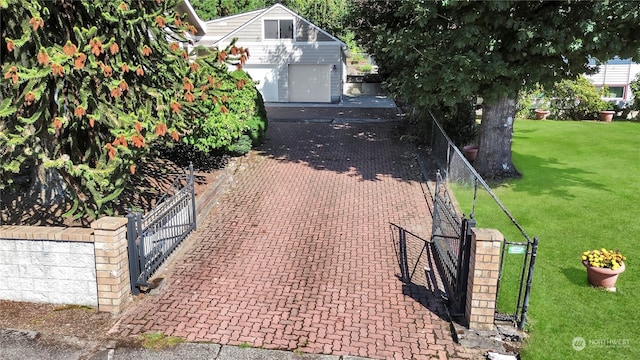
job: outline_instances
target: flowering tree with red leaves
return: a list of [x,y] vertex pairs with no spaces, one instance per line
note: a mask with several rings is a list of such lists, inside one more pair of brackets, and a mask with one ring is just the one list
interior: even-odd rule
[[[128,0],[103,2],[63,0],[0,0],[0,63],[3,75],[0,85],[0,188],[10,187],[15,173],[31,171],[31,194],[38,197],[42,203],[52,204],[73,200],[74,206],[66,215],[95,215],[110,212],[110,203],[117,199],[152,143],[179,141],[188,130],[193,119],[203,115],[206,108],[202,99],[219,98],[224,93],[206,84],[209,70],[228,75],[227,63],[238,64],[246,60],[247,52],[240,51],[233,55],[230,49],[220,50],[212,49],[206,59],[194,59],[198,49],[190,49],[188,39],[197,30],[175,12],[176,0]],[[221,54],[225,54],[224,65],[216,63]]]

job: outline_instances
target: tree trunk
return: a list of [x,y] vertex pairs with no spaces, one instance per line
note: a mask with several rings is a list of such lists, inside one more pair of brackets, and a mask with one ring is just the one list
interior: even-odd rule
[[477,158],[474,163],[474,166],[480,175],[487,179],[495,179],[517,177],[520,175],[512,163],[512,149],[513,127],[516,111],[516,99],[504,96],[493,101],[487,102],[483,105],[482,118],[479,135],[479,149]]
[[39,164],[32,168],[31,180],[31,186],[29,191],[30,197],[36,199],[37,203],[44,206],[61,205],[67,201],[69,197],[66,191],[67,186],[63,178],[57,170],[58,169],[45,168],[43,164]]

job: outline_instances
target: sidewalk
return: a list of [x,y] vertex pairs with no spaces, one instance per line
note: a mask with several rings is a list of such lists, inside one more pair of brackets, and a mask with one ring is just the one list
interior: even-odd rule
[[71,337],[55,336],[46,335],[31,331],[6,330],[0,330],[0,360],[49,360],[53,359],[76,360],[190,360],[368,360],[360,357],[324,355],[296,353],[288,351],[270,350],[206,343],[181,343],[176,346],[159,349],[150,349],[126,347],[119,347],[112,343],[103,343]]

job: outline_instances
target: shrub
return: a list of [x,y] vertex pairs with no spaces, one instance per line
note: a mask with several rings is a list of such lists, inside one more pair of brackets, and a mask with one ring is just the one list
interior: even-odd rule
[[553,100],[551,105],[551,109],[554,116],[560,119],[591,119],[598,118],[599,111],[607,108],[607,104],[601,97],[603,92],[598,90],[585,76],[581,75],[574,80],[563,80],[555,84],[552,93]]
[[248,135],[244,134],[232,144],[228,147],[228,151],[233,155],[243,155],[247,153],[251,150],[252,146],[252,140]]
[[246,91],[242,92],[232,99],[238,102],[236,106],[243,107],[244,123],[242,134],[226,149],[234,154],[241,155],[245,154],[251,150],[252,146],[256,146],[262,143],[268,125],[267,114],[264,104],[263,98],[259,91],[255,88],[255,84],[245,72],[236,72],[234,75],[249,82],[245,85]]
[[249,152],[253,146],[257,146],[264,140],[264,136],[267,128],[267,115],[263,99],[260,93],[256,90],[255,108],[252,114],[250,114],[246,120],[246,127],[242,135],[225,149],[234,155],[243,155]]
[[441,106],[433,109],[435,117],[441,122],[446,133],[457,146],[461,147],[476,141],[478,127],[475,118],[475,98],[471,101],[458,102],[452,106]]
[[373,70],[373,66],[370,64],[364,64],[359,67],[359,70],[364,73],[368,73],[372,71]]
[[194,118],[191,132],[184,137],[186,143],[192,145],[198,150],[204,153],[208,153],[219,150],[223,150],[238,154],[243,154],[249,151],[252,145],[258,145],[263,139],[267,124],[267,116],[262,97],[256,88],[255,83],[245,71],[237,70],[226,74],[226,78],[214,79],[217,84],[217,95],[203,101],[202,116]]
[[640,73],[639,73],[635,76],[634,80],[631,81],[629,85],[632,93],[634,97],[634,99],[631,105],[631,109],[634,110],[640,110]]
[[540,109],[549,110],[550,102],[545,94],[544,89],[541,85],[536,84],[532,87],[526,88],[520,91],[518,98],[516,118],[533,118],[535,109]]

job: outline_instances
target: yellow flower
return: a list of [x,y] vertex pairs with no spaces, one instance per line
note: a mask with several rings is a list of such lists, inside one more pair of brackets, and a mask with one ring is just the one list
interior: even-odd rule
[[607,268],[616,269],[621,267],[623,262],[626,260],[626,257],[621,254],[619,250],[608,250],[603,248],[590,251],[586,251],[582,253],[581,258],[582,261],[586,261],[590,266],[595,267]]

